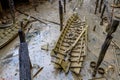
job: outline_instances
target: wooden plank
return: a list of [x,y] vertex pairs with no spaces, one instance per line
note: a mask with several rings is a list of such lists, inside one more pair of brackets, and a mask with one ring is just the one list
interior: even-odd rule
[[77,61],[79,60],[79,56],[78,58],[79,54],[78,53],[78,56],[76,57],[72,57],[71,55],[70,60],[70,61],[74,61],[72,62]]
[[86,28],[89,26],[86,26],[86,27],[81,33],[76,40],[72,45],[72,46],[67,49],[66,52],[73,48],[77,43],[83,34],[86,30]]
[[82,67],[82,62],[77,63],[79,62],[72,62],[70,66],[70,68],[78,68]]
[[53,57],[52,60],[52,62],[60,65],[61,63],[61,61],[62,59],[55,57]]
[[67,43],[63,43],[61,46],[69,47],[70,45]]
[[64,59],[64,56],[60,54],[55,55],[61,59]]
[[72,57],[77,57],[81,54],[79,53],[73,53],[69,55]]

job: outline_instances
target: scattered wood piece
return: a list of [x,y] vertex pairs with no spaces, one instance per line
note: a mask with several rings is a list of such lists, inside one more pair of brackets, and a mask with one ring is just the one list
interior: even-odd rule
[[44,67],[42,67],[34,74],[33,78],[34,78],[41,72]]
[[27,80],[25,79],[30,80],[31,80],[31,70],[32,66],[29,55],[28,46],[25,39],[25,33],[21,30],[19,30],[18,35],[19,33],[20,42],[19,55],[19,66],[20,74],[19,72],[20,80]]

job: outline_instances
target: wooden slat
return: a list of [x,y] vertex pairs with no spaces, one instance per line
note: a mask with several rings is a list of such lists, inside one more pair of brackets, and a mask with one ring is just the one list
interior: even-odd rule
[[82,67],[82,62],[77,63],[79,62],[72,62],[70,66],[72,68],[78,68]]

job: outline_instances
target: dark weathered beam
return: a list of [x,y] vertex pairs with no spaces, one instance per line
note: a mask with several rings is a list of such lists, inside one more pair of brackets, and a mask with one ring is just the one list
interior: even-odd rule
[[64,13],[66,13],[66,0],[64,0]]
[[20,80],[31,80],[31,64],[29,56],[28,47],[28,46],[25,39],[25,35],[23,31],[22,30],[18,30],[20,31],[17,33],[19,33],[20,41],[19,55],[19,67],[20,75],[19,73],[20,77]]
[[63,25],[63,7],[61,3],[61,0],[59,0],[59,12],[60,24],[60,31],[62,31]]
[[99,0],[96,0],[96,5],[94,14],[98,13],[97,12],[98,7],[99,3]]
[[103,3],[104,0],[101,0],[100,2],[99,13],[101,13],[101,11]]
[[107,50],[112,40],[112,36],[111,35],[107,35],[106,39],[103,44],[101,49],[100,54],[98,59],[97,64],[94,70],[93,77],[95,77],[97,72],[98,68],[102,62],[105,56]]
[[101,17],[102,19],[106,8],[106,5],[104,5],[103,8],[101,15]]
[[111,25],[106,38],[101,48],[101,49],[97,63],[97,64],[95,68],[93,73],[93,77],[95,77],[98,69],[102,62],[105,56],[107,50],[111,42],[113,37],[111,36],[113,32],[114,33],[115,32],[119,24],[119,21],[115,20],[113,20],[112,23],[112,25]]

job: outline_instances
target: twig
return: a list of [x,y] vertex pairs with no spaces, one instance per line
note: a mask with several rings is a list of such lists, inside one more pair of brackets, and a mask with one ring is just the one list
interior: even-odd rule
[[33,78],[37,76],[38,74],[39,73],[40,73],[43,68],[42,66],[35,74],[33,77]]

